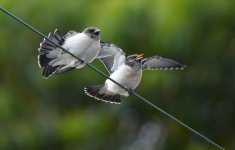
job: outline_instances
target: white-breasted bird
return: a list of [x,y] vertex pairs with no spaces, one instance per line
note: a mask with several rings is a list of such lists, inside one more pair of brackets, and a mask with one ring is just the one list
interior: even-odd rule
[[95,27],[89,27],[85,29],[84,29],[82,33],[77,32],[73,30],[69,31],[63,38],[57,29],[53,32],[48,34],[48,38],[55,42],[56,43],[62,46],[63,48],[72,53],[83,61],[83,62],[80,61],[63,51],[57,46],[53,44],[53,43],[46,39],[45,38],[41,44],[40,42],[40,48],[38,49],[39,53],[38,58],[38,63],[40,68],[44,68],[43,71],[42,75],[44,78],[48,78],[48,76],[55,74],[60,74],[71,70],[76,68],[80,68],[84,67],[86,63],[91,63],[98,55],[101,48],[100,43],[100,29],[99,29]]
[[[133,90],[138,86],[141,80],[142,76],[142,70],[158,70],[165,69],[163,70],[171,69],[169,70],[178,69],[182,69],[187,66],[177,61],[169,58],[165,58],[158,56],[154,56],[147,58],[143,59],[143,54],[138,55],[138,54],[131,55],[129,56],[125,56],[125,53],[118,47],[111,43],[101,42],[101,46],[103,50],[115,52],[115,54],[104,58],[99,58],[103,63],[110,74],[110,78],[111,78],[127,88]],[[129,96],[129,92],[125,90],[119,86],[108,79],[107,79],[104,84],[84,88],[85,93],[89,96],[99,100],[116,104],[121,104],[121,95],[126,97]]]

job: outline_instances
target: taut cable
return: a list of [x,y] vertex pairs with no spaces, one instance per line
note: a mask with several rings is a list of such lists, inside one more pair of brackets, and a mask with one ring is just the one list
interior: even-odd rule
[[[226,150],[224,148],[211,140],[197,131],[192,128],[181,121],[175,117],[165,111],[159,107],[155,105],[146,99],[135,92],[122,85],[116,81],[111,78],[107,75],[92,65],[90,64],[86,64],[87,66],[99,74],[106,78],[110,80],[122,88],[135,96],[144,102],[148,104],[163,114],[177,122],[177,123],[181,125],[192,132],[208,142],[218,148],[222,150]],[[1,7],[0,6],[0,10],[17,21],[21,24],[25,26],[37,34],[46,39],[52,43],[57,46],[63,51],[67,53],[75,58],[80,61],[83,62],[83,61],[72,53],[68,51],[61,46],[50,39],[42,33],[30,25],[13,14]]]

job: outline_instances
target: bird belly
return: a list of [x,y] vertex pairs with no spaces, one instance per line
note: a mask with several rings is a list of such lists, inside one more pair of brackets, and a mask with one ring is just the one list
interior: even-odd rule
[[63,43],[63,48],[67,49],[70,52],[77,56],[78,56],[91,45],[92,40],[89,37],[82,33],[78,33],[78,34],[67,39],[66,40],[64,44]]
[[[99,40],[95,40],[90,38],[86,35],[82,33],[78,33],[78,34],[67,39],[63,45],[63,49],[64,48],[76,56],[84,61],[84,63],[89,63],[93,61],[97,56],[100,50],[100,42]],[[64,64],[69,64],[73,65],[73,63],[75,67],[78,67],[80,63],[76,63],[79,61],[77,59],[64,52],[62,53],[61,54],[59,58],[61,63],[61,64],[66,65]]]
[[81,59],[84,60],[85,63],[91,63],[98,55],[101,48],[100,45],[100,41],[96,40],[98,41],[92,41],[90,45],[91,46],[88,46],[86,50],[83,51],[83,53],[81,53]]
[[[122,85],[130,89],[135,89],[138,85],[140,82],[142,75],[142,70],[136,72],[129,67],[124,65],[119,68],[121,69],[119,69],[112,74],[111,74],[110,78],[114,79],[116,81]],[[118,94],[126,96],[127,92],[127,91],[122,88],[111,81],[110,80],[106,80],[107,87],[108,91]],[[129,68],[126,68],[127,67]]]

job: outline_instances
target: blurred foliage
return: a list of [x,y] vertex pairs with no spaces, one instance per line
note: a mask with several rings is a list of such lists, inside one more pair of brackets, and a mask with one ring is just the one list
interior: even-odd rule
[[[171,57],[186,63],[188,67],[183,71],[145,71],[140,85],[136,91],[144,97],[202,133],[228,149],[235,149],[235,138],[234,134],[235,126],[235,16],[235,1],[231,0],[118,0],[69,0],[63,1],[41,0],[0,0],[0,5],[13,13],[46,34],[57,28],[64,34],[72,29],[80,31],[89,26],[99,27],[102,31],[102,40],[112,42],[124,49],[127,54],[143,52],[146,57],[156,55]],[[88,68],[83,69],[52,77],[47,80],[41,78],[42,70],[37,66],[37,49],[42,39],[1,12],[0,17],[0,143],[0,149],[63,149],[67,150],[74,149],[108,149],[125,150],[160,149],[169,150],[176,149],[197,150],[216,149],[175,122],[132,96],[124,98],[122,105],[113,105],[99,102],[85,95],[82,87],[102,83],[105,79]],[[93,65],[104,71],[106,71],[100,62],[94,60]]]

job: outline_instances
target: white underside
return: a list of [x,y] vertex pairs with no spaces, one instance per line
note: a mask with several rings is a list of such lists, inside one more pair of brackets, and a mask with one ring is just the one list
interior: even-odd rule
[[[71,37],[67,38],[62,46],[64,48],[75,55],[76,56],[84,61],[84,63],[91,63],[97,56],[101,48],[100,47],[100,41],[98,40],[92,39],[85,34],[83,33],[79,33]],[[47,55],[50,58],[56,58],[49,63],[49,64],[53,66],[62,65],[66,65],[68,66],[80,68],[84,66],[84,64],[80,64],[77,59],[70,55],[66,53],[59,49],[55,49],[57,50],[54,50]]]
[[[142,75],[142,71],[141,69],[138,71],[133,70],[131,67],[124,64],[122,64],[119,68],[119,69],[115,71],[115,72],[111,74],[110,78],[114,79],[116,81],[122,85],[130,89],[135,89],[139,84],[141,80]],[[105,83],[106,84],[101,90],[100,88],[100,93],[104,93],[110,95],[119,94],[125,96],[129,96],[128,92],[111,81],[107,79]]]

